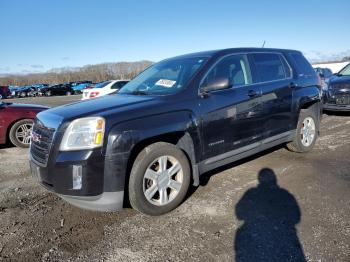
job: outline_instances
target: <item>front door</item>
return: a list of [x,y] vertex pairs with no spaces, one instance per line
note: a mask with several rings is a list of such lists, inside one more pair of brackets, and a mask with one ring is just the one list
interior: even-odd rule
[[215,82],[215,79],[228,78],[229,82],[229,88],[210,92],[201,98],[200,102],[203,149],[203,159],[206,159],[221,155],[225,153],[230,152],[234,154],[235,150],[239,151],[243,148],[248,150],[259,145],[259,142],[262,138],[263,125],[262,120],[262,107],[260,102],[261,88],[253,84],[247,55],[231,55],[223,58],[213,67],[202,81],[201,88],[209,83]]

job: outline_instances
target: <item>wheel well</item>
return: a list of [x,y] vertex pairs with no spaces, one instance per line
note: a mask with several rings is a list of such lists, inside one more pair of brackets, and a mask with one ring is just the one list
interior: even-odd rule
[[313,110],[316,116],[319,118],[321,114],[320,101],[312,101],[307,103],[306,103],[301,106],[300,110]]
[[308,102],[302,105],[300,109],[310,109],[310,107],[314,106],[318,103],[320,102],[317,101],[312,101]]
[[[171,144],[176,145],[185,134],[185,132],[171,132],[148,138],[141,141],[134,145],[131,151],[128,159],[127,166],[125,181],[124,190],[125,195],[124,200],[124,204],[128,206],[129,205],[128,201],[128,189],[129,179],[132,167],[135,160],[139,153],[147,146],[157,142],[166,142]],[[191,168],[191,172],[193,172],[192,169],[191,159],[187,152],[184,149],[180,148],[183,151],[187,158],[189,162]]]
[[317,119],[317,124],[316,122],[317,128],[318,135],[320,135],[320,123],[322,116],[322,110],[320,104],[322,102],[318,101],[311,101],[313,102],[306,103],[301,107],[300,111],[305,110],[312,110],[314,113]]
[[133,163],[139,153],[147,146],[157,142],[165,142],[170,143],[176,145],[179,140],[184,136],[184,132],[171,132],[173,133],[168,133],[148,138],[137,143],[132,149],[129,156],[127,168],[128,174],[130,173]]

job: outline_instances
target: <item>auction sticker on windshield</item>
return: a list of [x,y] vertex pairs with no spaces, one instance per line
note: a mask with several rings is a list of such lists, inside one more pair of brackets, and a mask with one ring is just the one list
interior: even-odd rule
[[156,85],[162,86],[170,88],[173,87],[176,82],[176,81],[164,79],[162,79],[158,80],[155,84]]

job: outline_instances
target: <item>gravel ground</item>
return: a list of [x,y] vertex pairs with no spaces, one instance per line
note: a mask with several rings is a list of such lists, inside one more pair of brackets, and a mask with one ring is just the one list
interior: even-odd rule
[[[28,151],[8,146],[0,146],[0,261],[257,261],[257,256],[269,261],[350,261],[350,160],[350,114],[323,116],[321,128],[322,135],[318,140],[314,150],[307,154],[293,154],[282,147],[278,147],[255,156],[206,174],[201,179],[201,186],[192,189],[185,203],[171,213],[158,217],[150,217],[139,213],[131,209],[126,209],[113,213],[101,213],[81,210],[70,205],[41,187],[30,177],[28,163]],[[78,100],[79,96],[21,99],[16,101],[27,103],[37,103],[55,106]]]

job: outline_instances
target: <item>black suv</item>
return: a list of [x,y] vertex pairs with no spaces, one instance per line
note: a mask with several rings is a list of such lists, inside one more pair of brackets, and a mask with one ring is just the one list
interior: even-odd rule
[[146,214],[157,215],[171,211],[183,201],[190,184],[198,185],[200,175],[210,170],[286,142],[290,151],[307,152],[313,148],[318,134],[320,114],[320,88],[317,76],[311,66],[300,52],[291,50],[248,48],[239,48],[189,54],[165,60],[155,64],[140,74],[122,88],[118,94],[54,108],[38,114],[33,129],[30,153],[32,173],[44,187],[76,206],[93,210],[117,210],[123,207],[124,196],[134,208]]
[[324,93],[324,110],[333,111],[350,111],[350,62],[349,64],[332,77],[329,79],[327,87]]

